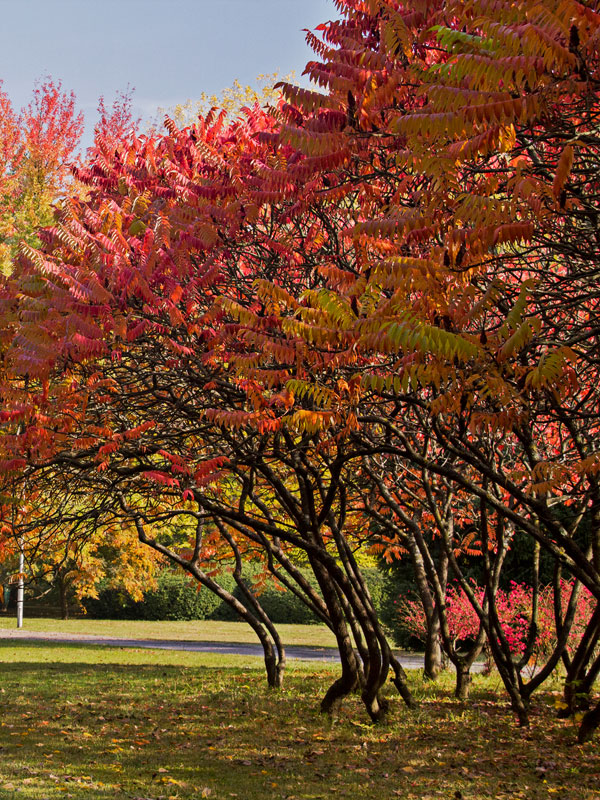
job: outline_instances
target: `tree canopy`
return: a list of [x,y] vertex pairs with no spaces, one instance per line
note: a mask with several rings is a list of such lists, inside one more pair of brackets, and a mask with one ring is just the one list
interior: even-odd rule
[[[562,0],[543,2],[335,0],[340,17],[307,35],[316,57],[305,67],[314,89],[280,83],[282,97],[274,108],[249,107],[233,119],[215,109],[183,128],[166,118],[166,133],[98,138],[75,176],[87,191],[63,202],[52,226],[40,232],[41,248],[22,241],[14,275],[1,285],[2,461],[6,490],[24,482],[29,493],[59,491],[70,498],[70,518],[102,524],[126,518],[142,540],[210,584],[206,565],[219,547],[228,547],[238,564],[251,548],[307,598],[337,634],[343,671],[322,702],[327,711],[358,685],[373,720],[386,714],[381,690],[390,669],[407,705],[413,702],[354,555],[365,546],[410,557],[435,648],[441,645],[466,672],[486,638],[520,722],[527,724],[529,697],[562,658],[568,671],[564,694],[570,711],[577,705],[575,686],[590,688],[600,668],[594,649],[600,638],[600,519],[598,396],[598,15],[591,3]],[[526,649],[515,659],[495,602],[506,555],[523,537],[534,542],[530,583],[538,594],[540,551],[553,559],[557,641],[545,667],[528,681],[524,672],[535,641],[537,601],[533,601]],[[454,649],[444,609],[449,576],[458,581],[481,622],[474,649],[466,659]],[[595,609],[572,655],[566,649],[581,586],[596,600]],[[477,553],[483,559],[484,595],[474,592],[457,559],[461,552]],[[160,539],[159,527],[175,519],[191,532],[186,550]],[[299,551],[311,566],[320,592],[302,585],[294,565]],[[249,597],[259,630],[269,630],[283,665],[284,656],[259,603]],[[580,737],[585,739],[600,719],[600,705],[584,716]]]

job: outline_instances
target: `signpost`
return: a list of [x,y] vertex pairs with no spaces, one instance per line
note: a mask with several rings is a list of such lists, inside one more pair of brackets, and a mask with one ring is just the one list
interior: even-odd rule
[[24,555],[22,546],[22,542],[21,545],[19,555],[19,569],[17,589],[17,628],[23,628],[24,587]]

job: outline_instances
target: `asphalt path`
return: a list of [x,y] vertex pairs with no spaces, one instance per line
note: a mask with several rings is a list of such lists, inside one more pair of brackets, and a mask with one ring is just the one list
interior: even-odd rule
[[[205,641],[158,640],[150,639],[130,639],[80,634],[56,634],[15,629],[0,628],[0,640],[5,647],[10,641],[41,642],[65,644],[98,645],[102,646],[216,653],[232,655],[263,656],[263,650],[261,644],[211,642]],[[291,646],[285,648],[287,657],[291,660],[326,662],[339,662],[339,655],[336,648],[300,646]],[[423,655],[396,651],[396,655],[405,669],[421,669],[423,665]]]

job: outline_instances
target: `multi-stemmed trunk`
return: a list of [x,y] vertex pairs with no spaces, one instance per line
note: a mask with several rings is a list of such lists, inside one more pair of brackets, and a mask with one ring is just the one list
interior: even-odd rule
[[364,680],[362,667],[354,650],[351,636],[345,615],[334,584],[324,566],[317,559],[311,559],[310,562],[322,593],[327,608],[338,647],[341,663],[342,673],[328,689],[321,702],[321,711],[328,714],[335,715],[346,697],[361,685]]
[[[237,548],[233,548],[236,561],[236,568],[234,572],[234,578],[248,601],[249,608],[239,601],[236,597],[203,571],[199,566],[197,558],[188,559],[148,535],[139,516],[133,515],[138,535],[140,541],[163,555],[190,574],[203,586],[215,594],[235,611],[255,632],[262,646],[268,686],[272,688],[281,688],[286,664],[285,649],[274,626],[256,598],[245,586],[241,573],[241,562]],[[197,537],[197,551],[202,537],[201,526],[198,524]]]
[[567,717],[581,711],[585,712],[581,721],[577,739],[581,743],[589,740],[600,725],[600,703],[590,709],[590,694],[595,680],[600,673],[600,654],[596,651],[600,640],[600,603],[598,603],[589,621],[579,643],[572,656],[566,659],[567,665],[567,673],[565,677],[563,699],[563,706],[559,711],[559,717]]
[[368,590],[356,565],[352,563],[352,557],[346,552],[342,559],[345,569],[336,564],[325,565],[317,559],[309,559],[327,606],[340,652],[343,673],[328,690],[321,704],[322,710],[329,713],[336,711],[344,698],[353,691],[360,689],[362,701],[369,715],[374,722],[382,721],[388,709],[388,701],[381,695],[391,667],[394,673],[393,682],[407,705],[412,708],[415,704],[407,684],[404,671],[393,654],[377,618]]

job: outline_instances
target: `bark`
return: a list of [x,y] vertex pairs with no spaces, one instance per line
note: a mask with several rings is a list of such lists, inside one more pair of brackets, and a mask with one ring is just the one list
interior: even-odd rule
[[368,608],[360,608],[361,603],[356,603],[355,607],[348,610],[353,623],[352,628],[363,661],[364,673],[362,684],[361,698],[369,715],[374,722],[378,722],[384,717],[389,703],[380,697],[380,692],[387,678],[389,667],[389,657],[384,648],[382,648],[373,622],[369,617]]
[[567,717],[579,710],[586,710],[590,707],[588,693],[595,675],[591,675],[591,683],[587,673],[600,669],[600,664],[597,658],[588,671],[588,666],[593,656],[596,646],[600,640],[600,602],[589,621],[584,634],[571,660],[564,683],[564,702],[566,707],[559,712],[559,717]]
[[[365,676],[361,697],[369,715],[374,722],[379,722],[385,717],[389,704],[381,695],[381,691],[388,677],[391,659],[391,649],[377,617],[369,590],[357,564],[353,554],[346,541],[332,525],[344,571],[335,577],[339,586],[344,590],[353,614],[363,634],[367,652],[363,657]],[[403,697],[411,696],[402,673],[398,673],[394,684],[403,684],[401,693]]]
[[[243,605],[238,599],[200,569],[196,559],[188,560],[179,555],[169,548],[148,536],[139,516],[132,515],[140,541],[168,558],[195,578],[203,586],[213,592],[231,607],[255,632],[263,648],[265,667],[268,686],[272,688],[281,688],[286,661],[285,651],[277,637],[277,645],[275,645],[268,628],[263,624],[263,620]],[[124,503],[124,510],[131,511]],[[197,535],[201,537],[200,526]]]
[[408,708],[413,709],[417,707],[417,704],[408,686],[406,675],[405,671],[401,664],[395,656],[391,653],[390,658],[390,665],[394,673],[394,677],[391,680]]
[[322,712],[332,716],[336,715],[344,699],[360,685],[360,668],[352,643],[342,606],[339,600],[333,580],[323,565],[314,558],[309,558],[310,562],[320,587],[329,615],[338,646],[342,668],[342,675],[330,686],[322,700],[320,707]]
[[455,698],[462,700],[468,700],[470,688],[472,680],[472,677],[470,673],[470,664],[462,660],[460,663],[456,665],[456,679]]
[[475,661],[482,651],[486,640],[486,632],[484,626],[480,623],[478,634],[466,653],[458,653],[454,647],[452,650],[452,662],[456,669],[455,698],[463,700],[468,700],[472,678],[470,671]]
[[351,661],[346,660],[340,652],[342,664],[342,675],[331,685],[322,699],[320,706],[321,712],[325,713],[333,717],[336,716],[343,701],[356,687],[358,683],[356,671]]
[[577,739],[578,743],[582,744],[590,740],[600,724],[600,702],[594,708],[588,711],[584,716],[579,727]]
[[265,621],[260,619],[241,603],[231,594],[197,568],[187,568],[202,585],[208,588],[224,600],[255,631],[263,648],[264,660],[268,686],[272,688],[281,688],[286,664],[286,658],[285,651],[278,637],[275,643],[270,632],[263,623]]
[[341,605],[354,642],[354,647],[359,657],[357,660],[358,674],[358,688],[363,689],[366,682],[364,669],[364,665],[368,664],[369,658],[369,653],[364,641],[362,631],[358,622],[347,599],[341,591],[338,591],[338,599]]
[[427,627],[424,662],[424,677],[429,680],[435,680],[443,670],[443,656],[440,639],[440,629],[439,620],[436,614],[436,618],[431,620]]
[[[274,574],[281,583],[299,599],[323,622],[330,628],[330,622],[326,605],[310,583],[298,568],[285,554],[281,548],[279,539],[272,543],[268,541],[266,537],[261,536],[259,538],[266,552],[270,571]],[[275,569],[274,558],[279,563],[282,569]]]
[[234,539],[218,521],[217,523],[221,533],[232,549],[235,560],[235,568],[233,574],[236,583],[244,596],[251,611],[265,627],[268,633],[266,639],[268,643],[265,650],[265,661],[267,670],[269,686],[273,688],[281,688],[286,662],[285,651],[277,630],[253,593],[247,586],[243,578],[243,564],[240,551]]
[[[561,659],[566,666],[567,674],[571,666],[571,660],[567,654],[567,643],[574,619],[576,608],[576,603],[580,588],[580,584],[576,583],[571,594],[564,620],[560,608],[560,597],[557,598],[558,586],[555,581],[555,613],[557,640],[555,647],[544,665],[533,674],[528,683],[523,686],[523,693],[529,699],[534,691],[541,686],[554,670]],[[558,599],[558,612],[556,605]]]
[[69,620],[68,588],[68,583],[63,579],[59,577],[57,580],[58,584],[60,600],[61,616],[62,620]]
[[[402,524],[398,524],[385,515],[381,514],[373,506],[367,506],[367,511],[372,518],[377,520],[378,525],[402,542],[409,552],[419,596],[425,615],[427,626],[425,653],[424,676],[434,681],[443,669],[443,655],[440,638],[440,619],[434,591],[430,582],[435,572],[435,579],[442,588],[441,593],[443,597],[447,580],[448,570],[448,561],[444,553],[436,569],[433,558],[422,536],[420,525],[393,496],[378,470],[371,468],[369,458],[366,462],[367,471],[378,488],[389,507],[395,512],[395,516]],[[406,693],[406,686],[402,691]]]
[[[419,596],[423,607],[427,624],[425,646],[424,669],[424,678],[431,680],[435,680],[443,669],[443,656],[441,644],[441,636],[440,619],[437,605],[429,583],[425,563],[417,542],[417,536],[409,537],[408,545]],[[439,571],[437,576],[441,586],[445,588],[447,577],[447,559],[443,559],[442,563],[438,564]],[[419,537],[421,546],[425,545],[425,540]],[[430,555],[430,570],[434,562]]]

